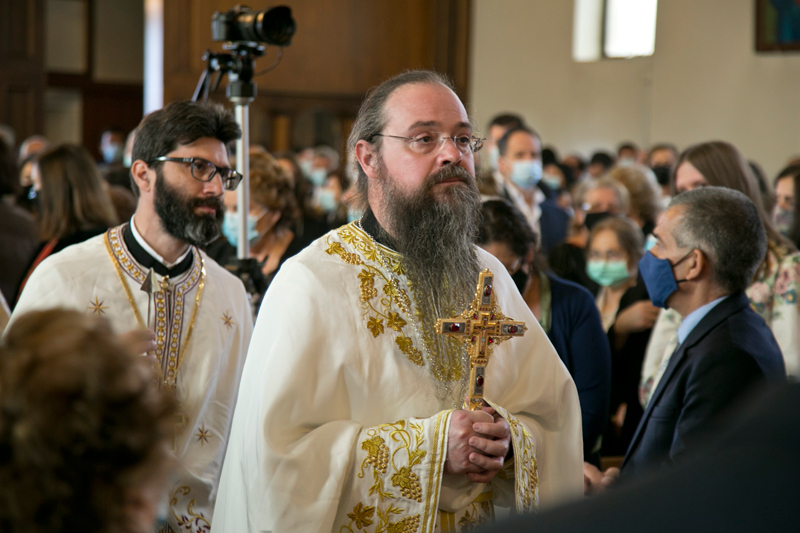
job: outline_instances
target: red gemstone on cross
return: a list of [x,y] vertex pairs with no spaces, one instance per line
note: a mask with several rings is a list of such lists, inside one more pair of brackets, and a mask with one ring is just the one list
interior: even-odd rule
[[471,337],[471,342],[474,344],[476,340],[476,337],[474,336]]
[[494,342],[493,338],[491,337],[489,337],[488,340],[488,344],[493,344]]
[[480,375],[476,377],[476,384],[478,387],[482,387],[484,383],[484,377]]
[[487,286],[485,289],[484,294],[485,296],[489,296],[492,294],[492,290],[491,286]]
[[458,332],[460,329],[460,325],[455,323],[451,325],[451,331],[454,332]]
[[512,326],[509,327],[509,332],[513,334],[517,333],[518,329],[517,327],[512,325]]

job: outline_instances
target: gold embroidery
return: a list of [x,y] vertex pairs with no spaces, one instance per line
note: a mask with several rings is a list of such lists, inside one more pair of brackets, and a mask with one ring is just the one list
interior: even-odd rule
[[374,468],[378,470],[382,473],[386,473],[389,457],[389,449],[386,445],[384,439],[377,435],[362,442],[361,449],[369,453],[362,463],[361,472],[358,477],[363,477],[363,470],[366,464],[372,464]]
[[[419,312],[419,303],[410,281],[405,281],[417,304],[416,309],[412,309],[412,303],[405,288],[401,288],[398,278],[406,275],[402,262],[402,257],[392,250],[377,243],[354,222],[337,230],[339,236],[344,242],[363,254],[366,259],[377,263],[392,274],[388,277],[383,274],[384,270],[376,270],[373,266],[360,262],[369,270],[369,274],[360,277],[362,281],[361,289],[362,301],[374,298],[373,285],[365,280],[366,276],[380,275],[384,281],[383,292],[388,298],[388,302],[380,301],[386,308],[393,302],[407,318],[414,317],[419,326],[419,337],[427,352],[431,367],[432,373],[437,380],[445,382],[460,382],[464,372],[467,352],[462,344],[452,339],[440,339],[435,333],[435,320],[431,321]],[[424,362],[421,350],[409,346],[403,353],[414,363],[423,366]],[[329,238],[328,253],[343,256],[345,249],[340,243],[332,243]],[[447,316],[455,315],[457,311],[453,308],[444,310]]]
[[[375,533],[414,533],[419,529],[420,519],[419,514],[402,518],[399,522],[391,522],[391,515],[401,514],[403,510],[398,508],[391,504],[386,510],[381,510],[378,506],[377,511],[379,522],[375,529]],[[361,501],[354,508],[352,513],[346,515],[351,519],[350,523],[342,526],[339,531],[347,531],[353,533],[353,524],[357,529],[366,531],[367,527],[373,524],[373,516],[377,507],[365,506]]]
[[355,522],[356,527],[360,530],[372,524],[374,520],[371,520],[375,510],[375,508],[370,506],[363,506],[363,503],[358,503],[352,513],[348,513],[348,517]]
[[[195,247],[192,252],[195,259],[192,269],[184,281],[174,287],[174,307],[171,326],[167,324],[167,311],[166,290],[155,291],[155,322],[157,367],[160,374],[160,381],[174,390],[177,385],[177,373],[187,351],[202,298],[206,273],[202,256]],[[139,283],[144,283],[146,272],[128,257],[128,253],[123,244],[122,233],[123,225],[109,229],[105,236],[106,248],[138,323],[141,328],[147,328],[125,277],[125,273]],[[199,286],[185,337],[181,346],[180,333],[183,327],[183,317],[186,294],[193,289],[195,285]],[[163,279],[161,285],[169,285]],[[167,343],[168,330],[170,335]]]
[[391,476],[392,485],[399,488],[402,496],[414,500],[421,503],[422,499],[422,491],[418,476],[411,471],[409,467],[405,466],[399,469],[396,473]]
[[512,443],[514,455],[513,465],[514,469],[516,503],[517,511],[521,513],[535,511],[538,507],[538,468],[535,454],[536,450],[533,437],[525,425],[503,408],[490,401],[486,400],[509,424],[511,431]]
[[210,523],[203,513],[197,513],[194,508],[196,504],[194,498],[187,503],[186,513],[179,516],[175,513],[174,507],[178,504],[178,496],[187,496],[191,493],[191,488],[187,486],[182,486],[174,491],[170,502],[171,506],[171,512],[179,527],[185,528],[189,531],[207,532],[210,531]]
[[100,315],[104,314],[107,307],[103,305],[103,301],[99,301],[95,295],[94,302],[90,301],[90,305],[86,308],[91,310],[94,314]]
[[206,443],[208,443],[211,436],[210,431],[206,430],[204,423],[195,435],[200,443],[201,447]]
[[[363,267],[358,274],[361,306],[367,327],[374,339],[386,332],[388,328],[400,334],[395,340],[401,352],[413,363],[422,367],[424,363],[421,351],[414,346],[411,338],[403,334],[404,329],[408,324],[401,314],[391,310],[393,304],[407,316],[411,316],[411,303],[406,291],[395,285],[396,281],[388,278],[379,267],[364,262],[358,254],[347,252],[341,242],[333,241],[328,236],[326,254],[339,256],[345,263]],[[380,265],[378,249],[368,239],[363,237],[351,224],[340,229],[337,233],[342,240],[364,255],[367,260]],[[404,273],[399,256],[387,250],[391,257],[389,261],[392,272]],[[375,285],[376,277],[383,282],[382,297]]]
[[[495,515],[493,501],[493,491],[489,490],[480,494],[465,509],[455,512],[439,511],[438,514],[440,531],[443,533],[452,533],[472,531],[477,527],[488,522],[493,522]],[[458,522],[455,521],[458,516]]]
[[233,317],[231,317],[228,311],[225,311],[224,315],[222,317],[223,325],[229,330],[234,326]]

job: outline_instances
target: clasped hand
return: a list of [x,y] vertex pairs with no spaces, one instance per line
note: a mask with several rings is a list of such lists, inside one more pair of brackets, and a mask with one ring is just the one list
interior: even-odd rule
[[445,474],[466,474],[467,478],[476,483],[487,483],[501,470],[510,448],[510,430],[508,422],[497,414],[493,408],[487,406],[475,411],[457,410],[452,413],[450,422],[447,454],[445,464]]

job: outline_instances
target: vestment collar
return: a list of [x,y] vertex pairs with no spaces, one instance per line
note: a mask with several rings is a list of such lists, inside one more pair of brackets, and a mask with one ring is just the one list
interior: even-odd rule
[[145,270],[152,268],[156,273],[162,276],[169,276],[172,280],[186,272],[191,268],[193,261],[193,247],[190,246],[188,250],[174,263],[170,265],[166,265],[162,257],[157,254],[142,238],[135,228],[133,216],[130,223],[123,226],[122,232],[122,236],[126,246],[133,257]]

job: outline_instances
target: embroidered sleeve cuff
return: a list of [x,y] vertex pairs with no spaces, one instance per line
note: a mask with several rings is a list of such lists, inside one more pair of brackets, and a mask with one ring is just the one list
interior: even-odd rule
[[485,399],[509,424],[511,432],[511,445],[513,449],[513,461],[506,461],[503,469],[498,475],[501,479],[513,477],[515,484],[515,490],[516,508],[518,512],[532,512],[538,507],[538,473],[535,453],[536,451],[534,438],[526,426],[518,419],[503,408],[489,400]]
[[425,419],[413,418],[367,428],[362,431],[356,451],[356,468],[347,509],[352,509],[334,531],[354,533],[358,531],[370,532],[387,531],[430,533],[434,531],[447,446],[447,439],[451,409]]

